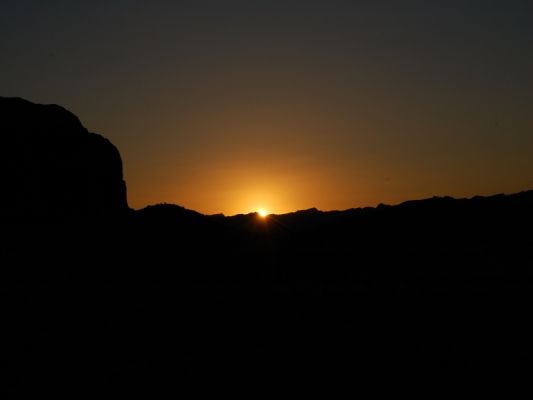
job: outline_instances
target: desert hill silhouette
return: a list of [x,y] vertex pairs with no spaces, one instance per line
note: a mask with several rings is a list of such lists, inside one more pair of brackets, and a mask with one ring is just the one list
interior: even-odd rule
[[[112,387],[118,393],[145,391],[150,397],[197,376],[200,387],[207,382],[263,379],[268,387],[274,376],[305,376],[304,382],[329,375],[364,377],[370,370],[382,374],[384,364],[396,373],[408,365],[469,364],[478,366],[511,365],[532,355],[530,337],[523,341],[512,321],[530,321],[516,304],[504,307],[501,298],[530,294],[533,284],[531,256],[533,248],[533,191],[467,199],[442,197],[340,211],[303,210],[262,219],[255,213],[230,216],[201,214],[177,205],[161,204],[134,211],[128,208],[120,153],[106,138],[88,132],[73,114],[60,107],[33,104],[22,99],[0,98],[0,124],[3,142],[0,170],[4,190],[0,200],[0,282],[5,305],[6,347],[13,349],[6,385],[19,395],[30,387],[42,393],[47,389],[73,387],[74,392],[91,388],[100,394]],[[502,344],[489,335],[497,314],[511,316],[505,325],[513,334]],[[475,294],[498,296],[499,301],[468,306],[463,299],[459,308],[450,308],[451,298]],[[423,295],[424,300],[406,306],[397,300],[398,294]],[[407,318],[407,310],[415,306],[423,309],[417,317]],[[440,305],[426,299],[434,295],[448,295]],[[288,298],[299,305],[290,307]],[[488,323],[479,322],[484,314]]]
[[[456,289],[489,290],[494,287],[528,286],[531,277],[521,258],[527,259],[532,237],[526,228],[533,222],[533,191],[467,199],[440,197],[406,202],[392,206],[383,205],[340,211],[320,211],[315,208],[261,219],[256,213],[226,217],[222,215],[207,216],[177,205],[161,204],[134,211],[128,207],[120,153],[115,146],[102,136],[89,132],[74,114],[57,105],[40,105],[18,98],[0,98],[0,121],[3,141],[0,171],[5,194],[0,197],[0,220],[6,222],[69,222],[71,231],[88,232],[87,223],[97,221],[101,224],[94,236],[109,244],[86,251],[84,242],[70,242],[72,234],[57,241],[70,244],[72,253],[85,252],[97,257],[104,249],[126,262],[126,255],[153,265],[152,272],[174,259],[178,266],[164,272],[181,274],[185,282],[200,282],[209,291],[210,284],[223,292],[229,287],[243,290],[323,292],[351,292],[355,290],[449,290]],[[21,228],[27,238],[21,243],[14,234],[9,238],[14,248],[37,244],[45,254],[51,249],[43,235],[36,234],[32,242],[25,228]],[[110,268],[106,273],[113,274],[116,268]]]
[[[120,153],[115,146],[102,136],[89,132],[74,114],[57,105],[40,105],[18,98],[0,98],[0,119],[3,141],[0,171],[5,195],[0,197],[0,220],[10,222],[71,222],[74,228],[84,226],[84,221],[121,222],[112,229],[100,229],[102,238],[115,229],[122,232],[113,236],[129,244],[138,243],[138,249],[148,249],[141,257],[172,257],[170,250],[178,247],[181,260],[194,260],[205,265],[203,277],[216,276],[226,282],[232,276],[247,284],[241,277],[254,275],[264,283],[284,286],[284,291],[299,288],[302,283],[319,291],[329,286],[357,281],[353,271],[365,270],[364,276],[383,285],[390,280],[401,285],[426,287],[430,280],[437,285],[462,282],[457,275],[448,281],[450,270],[461,271],[482,287],[520,281],[509,279],[510,264],[516,267],[518,257],[531,245],[530,236],[523,231],[533,220],[533,191],[467,199],[440,197],[406,202],[393,206],[384,205],[340,211],[320,211],[315,208],[261,219],[254,213],[226,217],[222,215],[209,216],[175,205],[161,204],[134,211],[128,207]],[[382,281],[376,274],[375,262],[385,268]],[[406,284],[410,270],[415,278]],[[125,243],[122,253],[132,252]],[[285,277],[290,277],[289,288],[285,287]],[[469,275],[475,268],[478,279]],[[467,268],[456,268],[466,262]],[[230,267],[216,269],[213,265]]]

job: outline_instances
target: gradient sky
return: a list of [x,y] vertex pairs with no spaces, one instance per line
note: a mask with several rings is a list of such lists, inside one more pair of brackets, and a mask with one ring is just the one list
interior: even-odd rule
[[533,0],[403,1],[399,0],[213,1],[119,1],[0,0],[0,95],[22,97],[38,103],[57,103],[77,114],[88,129],[108,137],[121,150],[131,207],[137,208],[160,202],[176,203],[202,212],[234,214],[263,208],[278,213],[307,208],[342,209],[441,195],[467,196],[533,189]]

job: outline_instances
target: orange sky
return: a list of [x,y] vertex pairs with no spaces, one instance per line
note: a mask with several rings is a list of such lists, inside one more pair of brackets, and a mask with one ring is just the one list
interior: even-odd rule
[[22,97],[35,102],[60,104],[78,115],[88,129],[108,137],[122,152],[130,205],[135,208],[163,202],[174,203],[205,213],[241,214],[263,208],[275,214],[313,207],[325,210],[377,205],[436,195],[468,196],[533,189],[533,101],[532,2],[509,0],[478,3],[429,0],[293,1],[208,0],[189,2],[143,2],[118,0],[111,2],[23,2],[12,2],[0,13],[0,51],[5,62],[0,64],[0,95]]

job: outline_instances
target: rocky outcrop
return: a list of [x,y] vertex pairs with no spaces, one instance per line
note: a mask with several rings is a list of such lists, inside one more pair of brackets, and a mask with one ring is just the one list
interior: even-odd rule
[[83,218],[112,217],[124,214],[128,209],[125,183],[123,179],[122,160],[116,147],[104,137],[87,131],[74,114],[57,105],[45,105],[35,104],[19,98],[0,98],[0,176],[2,188],[0,198],[0,220],[58,221]]

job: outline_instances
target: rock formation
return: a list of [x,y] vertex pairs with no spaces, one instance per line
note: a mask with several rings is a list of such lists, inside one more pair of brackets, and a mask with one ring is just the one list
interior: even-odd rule
[[107,218],[121,215],[128,210],[126,187],[123,177],[122,162],[119,152],[113,144],[100,135],[88,132],[74,114],[57,105],[40,105],[18,98],[0,98],[0,176],[2,188],[0,198],[0,221],[61,221],[84,218]]

